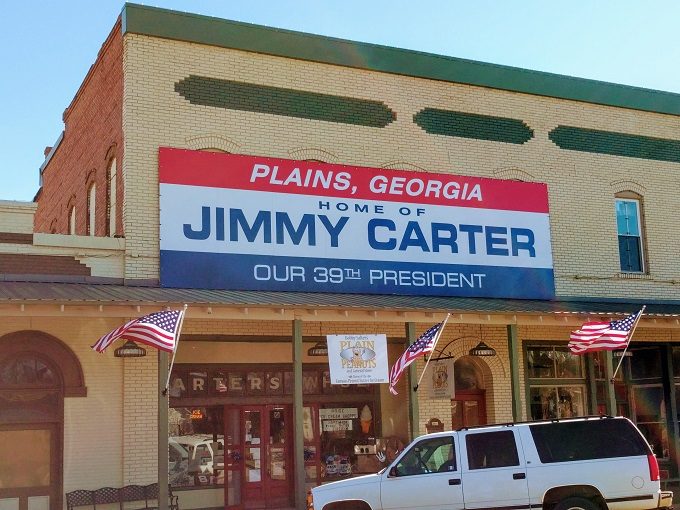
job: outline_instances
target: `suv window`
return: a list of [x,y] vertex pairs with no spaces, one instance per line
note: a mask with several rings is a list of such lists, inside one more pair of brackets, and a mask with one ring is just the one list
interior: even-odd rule
[[604,419],[596,421],[591,420],[585,421],[537,424],[529,426],[541,461],[545,463],[645,455],[651,452],[643,437],[629,421],[621,419]]
[[396,466],[396,476],[404,476],[430,473],[456,471],[455,451],[452,437],[439,437],[437,438],[425,439],[415,444],[399,461]]
[[469,434],[466,437],[466,445],[469,469],[476,469],[493,468],[519,465],[519,459],[514,435],[511,430],[502,431],[488,432]]

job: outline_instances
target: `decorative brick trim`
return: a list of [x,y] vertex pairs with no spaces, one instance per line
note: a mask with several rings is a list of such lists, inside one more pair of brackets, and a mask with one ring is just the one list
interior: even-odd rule
[[237,153],[240,147],[237,143],[222,136],[214,134],[209,134],[207,135],[201,135],[185,139],[186,141],[187,147],[194,150],[218,149],[228,153]]
[[549,139],[561,149],[635,158],[680,163],[680,140],[659,138],[625,133],[589,129],[571,126],[565,126],[561,125],[549,132]]
[[508,180],[517,180],[525,182],[537,182],[537,180],[534,176],[523,170],[516,168],[505,168],[496,170],[493,173],[494,178]]
[[627,273],[623,272],[615,275],[616,278],[624,279],[647,280],[653,280],[652,274],[644,273]]
[[318,148],[300,148],[296,149],[293,149],[288,152],[289,156],[293,159],[302,160],[317,160],[326,163],[338,163],[338,156],[326,150]]
[[449,136],[518,144],[523,144],[532,139],[535,133],[523,120],[438,109],[429,107],[421,110],[413,116],[413,121],[427,133]]
[[634,181],[624,180],[610,182],[610,186],[613,194],[620,193],[627,191],[632,191],[636,193],[641,196],[644,196],[646,192],[646,188],[641,184]]
[[194,75],[191,75],[175,83],[174,90],[192,104],[220,108],[340,123],[383,128],[396,119],[396,114],[382,101],[363,99],[319,93]]
[[380,168],[400,170],[399,169],[405,170],[409,170],[426,172],[427,170],[417,165],[401,160],[390,161],[379,165]]
[[[507,372],[505,367],[501,360],[501,356],[483,357],[483,359],[478,360],[482,369],[486,381],[488,377],[493,379],[494,377],[499,378],[499,374],[503,378],[507,377]],[[467,337],[459,339],[450,346],[447,350],[450,354],[454,356],[454,360],[458,359],[464,356],[468,356],[470,349],[474,348],[479,342],[481,338],[473,337]],[[492,344],[492,342],[487,343]]]

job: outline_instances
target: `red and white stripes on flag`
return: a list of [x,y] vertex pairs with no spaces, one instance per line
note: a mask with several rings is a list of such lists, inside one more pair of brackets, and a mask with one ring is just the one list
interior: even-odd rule
[[389,376],[389,389],[392,394],[397,395],[398,393],[394,388],[403,372],[415,359],[433,350],[435,345],[438,333],[443,326],[444,321],[431,327],[424,333],[412,344],[411,344],[391,368]]
[[174,352],[182,321],[184,310],[168,310],[154,313],[132,320],[101,337],[92,347],[96,351],[101,353],[115,341],[121,338],[141,343],[163,351]]
[[571,332],[569,346],[570,351],[574,354],[584,354],[588,352],[592,352],[606,350],[615,350],[625,348],[629,340],[629,334],[643,311],[641,310],[621,320],[608,322],[587,322],[582,325],[580,329]]

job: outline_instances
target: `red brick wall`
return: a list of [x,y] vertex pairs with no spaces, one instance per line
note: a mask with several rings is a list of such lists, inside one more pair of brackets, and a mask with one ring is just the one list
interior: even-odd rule
[[122,42],[120,18],[105,42],[73,100],[63,115],[65,126],[63,138],[43,172],[41,189],[37,198],[38,205],[35,217],[35,231],[49,233],[55,228],[55,233],[69,234],[69,215],[70,203],[76,206],[76,235],[87,235],[87,219],[88,189],[91,182],[96,182],[96,203],[95,236],[105,236],[108,232],[108,189],[107,174],[110,161],[115,156],[117,163],[117,191],[116,234],[123,235],[122,211],[123,197],[122,161],[123,155],[122,113],[123,82]]
[[21,274],[44,275],[66,275],[87,276],[91,275],[90,269],[73,257],[63,256],[26,255],[18,254],[4,254],[0,253],[0,266],[3,274],[17,275]]

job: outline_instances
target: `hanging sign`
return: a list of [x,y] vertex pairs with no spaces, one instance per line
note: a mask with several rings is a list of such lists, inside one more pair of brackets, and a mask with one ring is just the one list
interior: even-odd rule
[[353,430],[352,424],[352,420],[323,420],[322,423],[322,432],[336,432]]
[[424,386],[432,399],[445,399],[449,400],[455,397],[454,384],[454,359],[448,359],[446,360],[432,361],[428,364],[427,371],[423,378]]
[[388,382],[387,340],[385,334],[371,335],[356,334],[358,335],[327,335],[328,354],[331,384],[359,384],[382,383]]
[[321,420],[342,419],[351,419],[358,418],[358,410],[355,406],[354,408],[327,408],[319,409],[319,417]]
[[541,299],[554,298],[554,281],[546,184],[443,174],[357,167],[316,162],[161,148],[159,155],[160,211],[160,280],[163,287],[350,293]]

